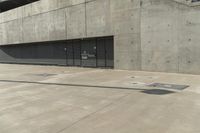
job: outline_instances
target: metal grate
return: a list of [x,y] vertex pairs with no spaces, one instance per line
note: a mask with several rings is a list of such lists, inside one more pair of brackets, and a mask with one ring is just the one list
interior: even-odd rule
[[147,85],[150,87],[163,88],[170,89],[179,90],[183,90],[189,87],[188,85],[184,85],[172,84],[158,83],[154,83]]
[[154,95],[164,95],[171,94],[175,93],[175,92],[167,90],[155,89],[150,89],[152,90],[147,90],[141,91],[144,93]]

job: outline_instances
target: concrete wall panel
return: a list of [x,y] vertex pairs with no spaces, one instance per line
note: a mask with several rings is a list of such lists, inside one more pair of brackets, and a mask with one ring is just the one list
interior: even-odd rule
[[87,36],[91,36],[89,37],[96,36],[103,36],[112,35],[111,31],[111,21],[110,4],[110,0],[98,0],[94,1],[91,2],[87,3],[86,4],[86,18],[87,32]]
[[81,5],[73,6],[72,6],[66,9],[66,19],[67,35],[67,39],[81,38],[86,37],[86,21],[85,16],[86,18],[85,4],[79,4]]
[[57,0],[58,4],[58,8],[67,7],[81,4],[85,3],[85,0]]
[[41,12],[46,12],[57,9],[58,8],[58,4],[57,0],[41,0]]
[[[41,1],[38,1],[33,3],[28,5],[29,10],[30,10],[31,7],[31,16],[32,15],[36,15],[42,13],[42,6]],[[30,8],[29,5],[31,6]]]
[[36,39],[35,23],[35,16],[31,17],[28,17],[23,19],[23,42],[34,42]]
[[197,9],[190,9],[189,12],[187,7],[186,10],[183,6],[182,8],[184,9],[181,13],[179,16],[179,26],[177,30],[178,34],[179,42],[178,41],[179,51],[179,72],[183,73],[187,73],[200,74],[199,65],[200,67],[200,57],[199,59],[200,51],[199,52],[200,47],[199,43],[200,41],[200,37],[199,39],[200,31],[196,29],[199,29],[200,27],[200,16],[198,12],[199,11],[198,7]]
[[133,1],[127,0],[122,1],[120,0],[110,0],[111,8],[111,13],[112,31],[115,36],[114,41],[115,39],[115,46],[114,44],[115,50],[115,68],[120,69],[140,70],[141,68],[141,57],[140,28],[140,0],[131,0]]
[[140,10],[136,9],[134,10],[126,10],[115,12],[112,13],[112,25],[113,33],[116,35],[123,34],[127,34],[140,33]]
[[3,23],[4,24],[0,24],[0,44],[3,45],[1,44],[6,44],[7,42],[7,35],[6,37],[7,32],[6,34],[5,24]]
[[136,70],[140,70],[141,68],[141,63],[140,65],[141,60],[140,39],[140,34],[126,34],[124,35],[119,35],[115,36],[114,41],[114,47],[115,55],[114,53],[115,68],[118,69]]
[[34,16],[35,24],[36,40],[40,42],[41,41],[48,41],[49,39],[49,29],[48,31],[49,27],[50,17],[49,18],[50,14],[51,13],[44,13],[46,14],[36,15],[35,18]]
[[199,37],[198,37],[200,33],[198,29],[200,28],[200,18],[199,20],[200,15],[198,13],[200,9],[199,7],[191,7],[169,0],[161,1],[163,0],[150,0],[143,2],[142,10],[141,25],[141,36],[142,58],[142,70],[155,71],[174,72],[189,73],[196,74],[200,74],[199,66],[200,64],[200,60],[198,57],[200,52],[198,52],[199,46]]
[[32,4],[30,4],[23,6],[22,9],[23,10],[22,15],[23,18],[32,16]]
[[136,9],[140,8],[140,4],[141,0],[122,0],[124,1],[120,0],[110,0],[111,2],[111,7],[112,11],[120,11],[125,10]]
[[66,39],[66,16],[65,9],[60,9],[62,10],[57,10],[50,12],[49,13],[49,25],[48,23],[49,40],[62,40]]
[[10,44],[15,43],[19,43],[23,42],[22,37],[22,19],[17,19],[19,20],[11,21],[10,21],[6,23],[6,27],[7,33],[6,31],[7,35],[7,43]]

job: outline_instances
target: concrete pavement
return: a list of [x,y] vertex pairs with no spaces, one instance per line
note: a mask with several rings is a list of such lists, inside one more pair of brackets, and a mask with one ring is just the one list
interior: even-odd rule
[[[45,66],[18,65],[0,64],[0,133],[104,133],[190,133],[200,133],[200,75],[195,75],[173,74],[145,72],[131,71],[111,70],[84,68],[73,68],[67,67]],[[184,90],[178,90],[149,87],[147,85],[155,82],[185,85],[191,86]],[[149,91],[153,93],[146,93]]]

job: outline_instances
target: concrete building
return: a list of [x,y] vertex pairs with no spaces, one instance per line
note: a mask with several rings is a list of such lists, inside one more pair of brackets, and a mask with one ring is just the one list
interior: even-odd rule
[[47,64],[72,66],[95,67],[113,67],[116,69],[122,69],[169,72],[200,74],[200,4],[199,0],[38,0],[0,0],[0,6],[1,10],[0,17],[0,62],[7,63]]

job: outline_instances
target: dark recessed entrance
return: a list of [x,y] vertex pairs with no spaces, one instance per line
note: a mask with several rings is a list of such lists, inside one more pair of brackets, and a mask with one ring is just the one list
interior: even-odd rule
[[95,38],[76,40],[64,41],[50,42],[46,42],[30,44],[21,44],[15,45],[1,46],[0,49],[0,62],[7,63],[15,63],[36,64],[44,64],[55,65],[74,66],[89,67],[93,67],[112,68],[114,65],[114,53],[113,48],[114,50],[113,41],[113,37],[104,37],[102,38]]
[[113,43],[113,39],[112,37],[108,37],[106,38],[96,38],[90,39],[78,40],[68,41],[65,48],[66,56],[66,65],[69,66],[73,66],[92,67],[113,67],[114,65],[114,58]]

